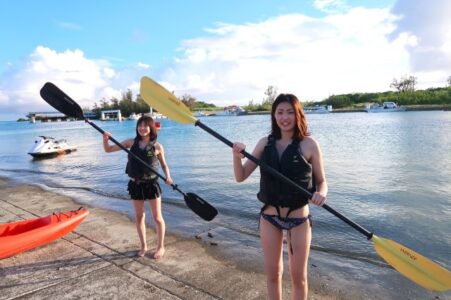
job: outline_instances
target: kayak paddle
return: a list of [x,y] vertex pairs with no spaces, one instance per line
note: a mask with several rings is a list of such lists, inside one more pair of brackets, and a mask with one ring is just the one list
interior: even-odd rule
[[[451,289],[451,273],[440,265],[404,246],[393,241],[379,237],[346,217],[332,208],[325,203],[322,207],[364,235],[373,242],[376,251],[386,262],[392,266],[399,272],[416,283],[425,288],[436,291],[445,291]],[[233,143],[214,131],[194,117],[191,112],[178,98],[168,91],[162,86],[150,78],[144,76],[141,80],[140,91],[141,97],[150,105],[174,121],[185,124],[193,124],[201,128],[209,133],[229,146],[233,148]],[[272,175],[296,188],[297,190],[310,198],[312,194],[279,172],[260,161],[244,150],[242,154],[247,158],[257,164],[262,169],[268,172]]]
[[[41,88],[40,93],[41,97],[50,105],[62,113],[73,118],[82,119],[87,123],[103,134],[105,131],[92,122],[88,119],[84,117],[82,109],[78,104],[55,85],[52,83],[48,82]],[[215,207],[214,207],[197,195],[193,193],[185,193],[181,190],[175,184],[171,184],[171,187],[183,195],[186,205],[195,213],[203,219],[210,222],[218,213]],[[160,174],[148,164],[131,152],[111,136],[108,138],[123,150],[134,157],[137,160],[147,167],[161,179],[165,180],[166,178]]]

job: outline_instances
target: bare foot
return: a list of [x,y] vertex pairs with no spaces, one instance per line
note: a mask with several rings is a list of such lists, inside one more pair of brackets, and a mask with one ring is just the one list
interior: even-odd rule
[[137,254],[138,257],[144,257],[147,251],[147,249],[141,249]]
[[155,259],[159,259],[162,258],[165,253],[165,248],[163,247],[160,248],[159,247],[153,255],[154,260]]

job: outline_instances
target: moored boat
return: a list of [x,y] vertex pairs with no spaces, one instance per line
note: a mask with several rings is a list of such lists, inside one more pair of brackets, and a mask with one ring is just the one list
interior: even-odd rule
[[74,211],[68,211],[57,213],[43,217],[34,219],[30,219],[4,224],[0,224],[0,259],[12,256],[25,251],[30,250],[51,242],[62,237],[72,231],[86,218],[89,213],[87,209],[81,208]]
[[332,106],[325,106],[315,105],[317,106],[304,107],[303,109],[305,114],[327,114],[331,112],[332,110]]
[[233,105],[225,107],[223,111],[219,112],[216,113],[217,116],[235,116],[246,115],[247,113],[247,111],[241,107],[236,105]]
[[201,111],[197,111],[193,113],[193,116],[196,117],[201,117],[206,116],[208,115]]
[[128,120],[138,120],[140,117],[140,115],[137,115],[137,114],[133,112],[133,114],[132,112],[128,118]]
[[406,107],[402,106],[398,106],[395,102],[383,102],[383,104],[382,105],[378,104],[368,105],[365,107],[365,111],[369,113],[388,112],[401,112],[406,111]]
[[28,152],[32,156],[36,158],[47,157],[58,156],[56,155],[62,154],[69,153],[76,150],[76,146],[69,146],[65,139],[57,140],[53,139],[55,138],[43,136],[39,136],[39,139],[36,140],[34,144]]

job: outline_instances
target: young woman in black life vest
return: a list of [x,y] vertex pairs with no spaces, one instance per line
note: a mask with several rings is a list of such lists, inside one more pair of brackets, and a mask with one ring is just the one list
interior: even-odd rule
[[[283,230],[287,230],[287,240],[289,265],[292,287],[291,299],[307,299],[308,289],[307,277],[308,259],[310,249],[312,220],[309,211],[308,201],[321,207],[326,201],[328,187],[326,182],[321,151],[318,142],[311,137],[307,129],[307,121],[300,102],[293,94],[280,94],[272,105],[271,116],[271,134],[260,139],[252,153],[253,156],[277,170],[314,194],[309,200],[295,189],[267,173],[261,170],[260,190],[257,196],[263,204],[260,215],[259,226],[261,243],[264,255],[265,271],[267,278],[267,291],[270,299],[282,299],[283,249]],[[240,152],[245,149],[245,145],[238,142],[233,144],[233,165],[236,182],[241,182],[248,178],[258,165],[249,160],[242,163],[243,156]]]
[[[141,163],[129,155],[126,171],[130,178],[128,185],[128,190],[132,200],[135,212],[136,222],[136,226],[141,245],[137,255],[142,258],[145,255],[147,250],[145,220],[145,199],[149,200],[154,223],[156,227],[157,241],[157,248],[153,255],[153,259],[159,259],[164,255],[165,251],[164,245],[165,231],[165,224],[161,210],[161,189],[159,185],[157,176]],[[152,118],[148,116],[141,116],[137,122],[136,129],[136,137],[133,139],[128,139],[121,142],[122,146],[128,149],[149,164],[158,172],[158,162],[166,176],[165,184],[173,184],[168,166],[165,159],[163,146],[157,142],[157,129]],[[106,153],[122,150],[116,145],[109,145],[109,139],[110,133],[106,132],[103,136],[103,146]]]

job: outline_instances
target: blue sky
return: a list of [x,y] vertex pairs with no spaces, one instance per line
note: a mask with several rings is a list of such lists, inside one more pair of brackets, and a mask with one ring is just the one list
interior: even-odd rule
[[145,75],[157,80],[179,96],[188,93],[203,101],[212,102],[218,105],[243,104],[262,101],[267,85],[275,85],[280,92],[294,92],[300,99],[319,101],[332,94],[359,92],[374,92],[388,90],[391,79],[413,74],[418,77],[419,87],[444,86],[451,69],[451,23],[446,13],[451,11],[450,1],[436,0],[433,6],[422,1],[393,0],[349,1],[344,0],[286,1],[170,1],[29,1],[0,1],[0,120],[14,120],[30,111],[49,110],[48,106],[39,96],[39,89],[47,80],[55,83],[84,107],[91,107],[102,98],[120,97],[121,92],[130,89],[136,93],[139,89],[139,78]]

